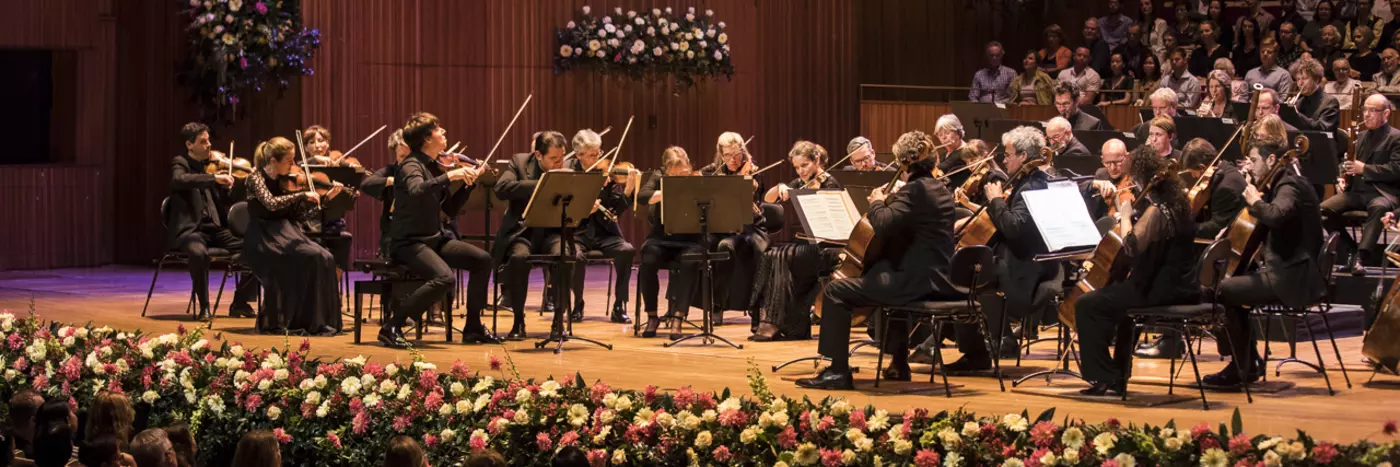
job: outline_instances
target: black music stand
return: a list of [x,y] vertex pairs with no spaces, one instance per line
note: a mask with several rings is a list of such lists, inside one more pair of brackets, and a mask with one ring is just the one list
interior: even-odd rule
[[[698,234],[707,241],[710,233],[738,233],[753,222],[753,212],[752,208],[754,189],[751,176],[716,176],[694,177],[676,177],[663,177],[661,183],[665,198],[662,202],[662,223],[667,234]],[[737,349],[744,347],[713,333],[714,325],[711,315],[713,304],[713,261],[729,259],[727,252],[708,251],[693,255],[682,255],[681,261],[693,261],[697,256],[701,264],[702,320],[701,332],[689,335],[662,345],[668,347],[699,337],[705,345],[719,341]]]
[[989,127],[992,120],[999,120],[1012,118],[1006,104],[959,101],[953,101],[951,105],[952,114],[956,116],[966,127],[971,127],[973,131],[967,132],[967,137],[983,139],[984,130]]
[[1299,133],[1289,133],[1289,141],[1290,148],[1295,137],[1299,134],[1308,138],[1310,145],[1308,152],[1300,155],[1299,168],[1304,176],[1315,186],[1334,183],[1339,174],[1340,154],[1345,148],[1340,148],[1333,132],[1323,131],[1303,131]]
[[1093,131],[1111,131],[1115,130],[1104,112],[1099,106],[1091,104],[1082,104],[1078,106],[1080,112],[1097,118],[1100,122],[1100,128]]
[[865,214],[869,208],[868,196],[874,188],[887,184],[894,176],[896,172],[884,171],[857,171],[835,170],[827,173],[832,174],[841,185],[849,193],[852,200],[861,215]]
[[[603,179],[595,174],[571,172],[546,172],[539,180],[523,215],[524,227],[535,229],[560,229],[561,244],[557,255],[531,255],[532,259],[541,256],[548,257],[551,265],[557,303],[565,303],[571,290],[568,284],[574,267],[580,260],[573,255],[575,248],[573,229],[588,217],[602,187]],[[559,328],[552,327],[548,338],[534,344],[537,349],[542,348],[551,343],[556,343],[554,353],[560,353],[565,342],[577,340],[597,345],[612,351],[612,346],[593,339],[574,336],[571,322],[565,315],[566,307],[556,307],[554,321]]]
[[[463,204],[461,212],[453,214],[454,222],[456,217],[469,211],[481,211],[483,229],[481,235],[461,235],[463,240],[474,240],[482,242],[484,250],[490,252],[495,233],[492,228],[492,218],[501,210],[496,207],[503,207],[509,205],[495,194],[494,187],[498,178],[498,173],[508,169],[509,160],[497,160],[488,164],[494,171],[483,171],[476,180],[473,191],[468,194],[467,201]],[[492,286],[493,293],[489,305],[492,310],[492,334],[497,333],[498,307],[499,290]],[[466,299],[465,282],[459,280],[457,295],[463,305]],[[492,264],[492,277],[494,281],[496,265]]]
[[[1224,118],[1192,117],[1180,117],[1173,119],[1177,129],[1176,134],[1177,141],[1186,142],[1196,138],[1203,138],[1219,151],[1221,149],[1227,149],[1222,159],[1229,156],[1233,160],[1232,154],[1239,154],[1238,147],[1240,139],[1236,137],[1232,140],[1239,123],[1235,119]],[[1230,147],[1225,146],[1228,141]]]

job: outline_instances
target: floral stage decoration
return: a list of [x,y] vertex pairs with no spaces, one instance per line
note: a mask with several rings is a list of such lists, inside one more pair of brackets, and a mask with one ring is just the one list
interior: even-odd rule
[[[318,30],[305,28],[301,22],[300,0],[177,0],[188,23],[186,28],[188,55],[179,74],[179,82],[192,88],[192,96],[202,108],[211,108],[222,116],[237,118],[237,105],[241,99],[275,83],[280,92],[287,88],[290,80],[298,76],[314,74],[308,63],[321,43]],[[222,113],[229,108],[236,110],[228,114]]]
[[556,31],[558,46],[554,56],[555,72],[560,73],[577,68],[587,69],[606,74],[627,76],[635,80],[673,78],[677,89],[689,88],[704,80],[721,77],[732,79],[734,71],[725,21],[713,22],[714,11],[706,10],[700,15],[693,6],[677,17],[670,7],[648,11],[625,11],[618,6],[609,16],[593,17],[591,7],[583,6],[577,19]]
[[[280,439],[286,465],[380,466],[392,435],[410,435],[425,445],[431,465],[453,465],[474,451],[495,449],[515,465],[547,465],[556,451],[571,446],[584,451],[592,465],[756,465],[771,466],[908,465],[923,466],[1110,466],[1165,465],[1244,466],[1387,465],[1400,457],[1397,441],[1338,443],[1316,440],[1301,431],[1288,437],[1245,433],[1237,410],[1229,425],[1184,427],[1123,424],[1113,419],[1097,423],[1055,418],[1053,408],[1033,418],[1027,412],[982,416],[962,411],[913,408],[900,413],[853,405],[842,398],[796,399],[774,395],[756,366],[749,371],[751,397],[680,389],[673,392],[616,389],[575,375],[564,379],[522,379],[509,361],[492,355],[482,373],[459,361],[444,369],[416,357],[408,362],[377,363],[361,357],[329,360],[312,359],[310,341],[278,349],[251,349],[225,341],[215,347],[197,331],[155,335],[87,325],[75,326],[0,313],[4,342],[0,347],[0,397],[31,387],[50,397],[67,397],[75,407],[87,407],[101,390],[125,392],[137,406],[138,419],[160,427],[180,419],[191,422],[203,461],[212,466],[228,464],[240,436],[252,430],[269,429]],[[1387,422],[1376,435],[1394,436],[1395,422]],[[929,405],[944,403],[942,398],[929,398]]]

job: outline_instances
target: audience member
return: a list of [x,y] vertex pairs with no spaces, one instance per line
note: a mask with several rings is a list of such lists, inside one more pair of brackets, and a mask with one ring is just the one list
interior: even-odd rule
[[1099,32],[1101,37],[1112,50],[1118,48],[1129,41],[1128,29],[1135,23],[1132,19],[1121,13],[1121,0],[1107,0],[1108,14],[1098,19]]
[[1260,32],[1256,21],[1251,18],[1243,18],[1237,26],[1234,46],[1231,53],[1231,59],[1236,69],[1246,73],[1251,70],[1260,66]]
[[1330,63],[1334,75],[1337,76],[1337,80],[1327,82],[1324,86],[1324,92],[1337,98],[1339,102],[1339,108],[1342,110],[1350,109],[1352,105],[1352,95],[1354,90],[1363,88],[1360,81],[1351,77],[1352,72],[1349,64],[1346,59],[1337,59]]
[[1180,100],[1178,106],[1190,109],[1195,107],[1202,97],[1202,92],[1200,80],[1188,71],[1186,53],[1183,49],[1177,48],[1170,53],[1172,66],[1171,73],[1162,78],[1160,87],[1170,89],[1176,92]]
[[1082,32],[1084,40],[1084,46],[1089,49],[1090,61],[1090,67],[1099,74],[1100,77],[1108,76],[1110,72],[1109,65],[1109,57],[1112,49],[1100,36],[1100,31],[1097,18],[1089,17],[1085,22],[1084,28]]
[[1058,81],[1075,87],[1079,93],[1078,105],[1091,104],[1097,99],[1097,94],[1102,86],[1102,77],[1090,66],[1090,52],[1088,48],[1082,46],[1075,49],[1074,60],[1074,65],[1060,72],[1058,76]]
[[389,448],[385,455],[384,467],[427,467],[426,456],[422,448],[413,438],[403,435],[399,435],[391,438]]
[[1378,73],[1382,71],[1383,58],[1377,55],[1368,44],[1373,34],[1371,28],[1364,26],[1360,26],[1353,33],[1353,38],[1356,43],[1363,44],[1349,58],[1350,68],[1354,70],[1361,79],[1371,79]]
[[171,443],[176,453],[178,467],[191,467],[196,465],[198,447],[188,424],[183,421],[179,421],[164,428]]
[[[1273,15],[1262,8],[1260,0],[1244,0],[1246,10],[1245,14],[1239,17],[1235,24],[1235,31],[1243,31],[1243,24],[1245,19],[1252,19],[1258,31],[1273,31],[1272,25],[1275,19]],[[1240,43],[1241,37],[1236,37],[1236,44]],[[1262,37],[1262,35],[1256,38]]]
[[1287,70],[1277,65],[1276,56],[1278,47],[1270,40],[1265,40],[1260,50],[1261,66],[1248,72],[1244,78],[1252,89],[1257,83],[1265,88],[1271,89],[1287,95],[1292,89],[1293,85],[1292,79]]
[[1303,48],[1298,45],[1299,39],[1296,27],[1289,23],[1282,23],[1276,34],[1278,46],[1276,57],[1276,62],[1280,68],[1288,68],[1303,54]]
[[65,467],[75,456],[75,448],[73,442],[73,430],[68,424],[61,421],[52,421],[47,423],[39,425],[36,437],[34,441],[32,461],[39,467]]
[[1132,103],[1135,83],[1133,76],[1127,66],[1123,54],[1116,52],[1111,55],[1110,66],[1111,74],[1099,96],[1099,105],[1126,105]]
[[89,408],[84,439],[91,439],[103,435],[114,435],[123,446],[129,443],[135,414],[130,402],[125,394],[106,391],[102,391],[96,397],[91,408]]
[[[276,437],[271,431],[260,430],[245,434],[240,440],[236,449],[232,467],[281,467],[280,445]],[[171,458],[173,463],[173,450]],[[146,467],[143,463],[142,467]]]
[[1198,40],[1197,24],[1191,15],[1190,9],[1186,3],[1181,1],[1177,1],[1174,6],[1175,18],[1175,26],[1172,31],[1178,47],[1192,46],[1196,44]]
[[974,102],[995,103],[1011,103],[1010,85],[1016,74],[1015,70],[1001,64],[1005,51],[998,41],[991,41],[985,48],[985,54],[987,67],[977,71],[974,76],[971,90],[969,94],[969,100]]
[[1209,0],[1208,7],[1207,19],[1216,23],[1216,35],[1217,41],[1227,50],[1232,50],[1235,43],[1234,38],[1234,29],[1232,23],[1224,21],[1223,14],[1223,0]]
[[110,434],[105,434],[89,438],[80,446],[77,458],[78,462],[84,467],[136,467],[136,462],[130,455],[122,452],[118,438]]
[[1342,46],[1340,39],[1340,32],[1345,26],[1342,22],[1337,20],[1334,15],[1333,3],[1329,0],[1321,0],[1316,7],[1316,14],[1313,19],[1305,24],[1302,29],[1302,35],[1306,44],[1314,48],[1322,43],[1322,31],[1325,27],[1330,26],[1334,27],[1337,31],[1337,35],[1339,42],[1334,47],[1341,50]]
[[[178,467],[177,455],[165,430],[157,428],[151,428],[138,433],[130,442],[130,454],[139,467]],[[236,455],[234,461],[234,467],[254,466],[279,467],[281,463],[263,464],[247,464],[239,463],[240,458]],[[240,443],[238,452],[242,453],[242,443]]]
[[469,455],[462,465],[465,467],[509,467],[504,458],[499,452],[490,449],[480,452],[476,452]]
[[1343,46],[1348,49],[1359,49],[1363,42],[1355,34],[1360,27],[1366,27],[1373,32],[1364,42],[1366,47],[1373,50],[1380,46],[1379,36],[1384,30],[1386,23],[1384,19],[1374,14],[1374,0],[1357,0],[1356,16],[1348,21],[1345,33],[1346,42]]
[[1386,48],[1381,54],[1381,62],[1382,66],[1381,70],[1373,75],[1373,81],[1377,91],[1383,93],[1400,93],[1400,53],[1391,48]]
[[1140,106],[1147,102],[1149,96],[1159,88],[1162,77],[1160,64],[1157,58],[1149,54],[1145,57],[1134,88],[1135,104]]
[[24,453],[23,457],[32,457],[32,443],[35,436],[36,421],[35,419],[40,407],[44,404],[44,399],[35,391],[31,389],[20,389],[9,399],[8,406],[9,421],[14,432],[14,438],[15,450]]
[[590,465],[585,453],[579,448],[572,446],[568,446],[559,450],[551,461],[551,467],[587,467]]
[[1331,24],[1323,28],[1322,32],[1317,44],[1309,53],[1313,59],[1317,60],[1322,63],[1328,64],[1325,71],[1325,77],[1330,80],[1335,79],[1331,65],[1337,59],[1346,59],[1346,54],[1341,48],[1341,41],[1340,30]]
[[1228,59],[1230,51],[1218,43],[1218,26],[1214,21],[1208,20],[1199,25],[1200,44],[1192,52],[1189,58],[1188,67],[1191,74],[1197,76],[1204,76],[1210,73],[1216,61],[1223,58]]
[[1053,98],[1053,91],[1054,81],[1049,75],[1039,69],[1037,62],[1037,52],[1033,50],[1027,52],[1023,59],[1023,72],[1012,79],[1009,89],[1011,101],[1018,104],[1041,105],[1051,105]]
[[1063,30],[1058,24],[1051,24],[1044,29],[1045,48],[1040,49],[1037,53],[1037,66],[1044,72],[1052,76],[1056,76],[1063,70],[1068,68],[1071,64],[1072,52],[1063,45]]
[[1301,31],[1308,21],[1298,12],[1296,0],[1280,0],[1282,16],[1280,16],[1274,24],[1273,29],[1276,33],[1280,33],[1285,25],[1293,25],[1295,34]]

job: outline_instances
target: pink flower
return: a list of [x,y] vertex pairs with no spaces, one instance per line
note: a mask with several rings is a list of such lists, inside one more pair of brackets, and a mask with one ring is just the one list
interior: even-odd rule
[[592,449],[587,454],[587,458],[591,467],[601,467],[605,466],[608,460],[608,455],[606,451],[599,449]]
[[260,14],[267,14],[268,10],[267,6],[262,2],[258,2],[254,5],[256,10]]
[[443,404],[443,398],[441,394],[435,392],[428,395],[424,403],[426,409],[430,411],[437,411]]
[[359,398],[354,398],[350,400],[348,406],[352,413],[357,414],[363,412],[365,407],[361,399]]
[[838,467],[843,464],[842,457],[842,450],[838,449],[822,449],[820,452],[821,462],[824,467]]
[[437,376],[434,370],[425,370],[419,376],[419,385],[426,389],[437,388]]
[[431,434],[425,434],[423,437],[424,444],[428,447],[435,447],[438,445],[439,441],[437,437]]
[[476,452],[484,451],[487,447],[487,443],[485,438],[477,437],[471,437],[469,444],[471,451]]
[[929,449],[919,450],[914,459],[915,465],[919,467],[938,467],[940,464],[940,456],[936,451]]
[[654,385],[649,385],[644,389],[643,393],[645,400],[649,404],[653,402],[657,394],[658,388]]
[[727,461],[732,456],[727,446],[721,445],[713,450],[712,455],[715,459],[717,461],[722,463]]
[[8,347],[12,350],[18,350],[24,347],[23,340],[18,333],[14,333],[9,335],[7,339]]
[[1196,425],[1191,428],[1190,432],[1193,438],[1199,438],[1204,435],[1211,433],[1210,427],[1207,423],[1203,422],[1197,425]]
[[284,444],[289,443],[293,440],[291,436],[285,432],[283,428],[277,428],[273,430],[274,437],[275,436],[279,443]]
[[187,351],[182,350],[182,351],[175,353],[171,356],[172,360],[177,364],[181,366],[189,366],[193,365],[194,361],[190,356]]
[[187,331],[183,324],[179,324],[177,327],[177,335],[182,336],[187,335]]
[[1219,441],[1216,437],[1212,436],[1205,436],[1199,439],[1199,444],[1201,452],[1203,453],[1213,448],[1217,448],[1221,447]]
[[1313,448],[1312,453],[1315,461],[1320,464],[1329,464],[1339,452],[1331,442],[1322,442]]
[[1045,455],[1052,452],[1048,449],[1043,447],[1035,450],[1025,461],[1026,467],[1039,467],[1042,465],[1040,461]]
[[834,417],[827,415],[829,416],[823,416],[820,420],[817,427],[817,431],[825,431],[831,428],[834,424]]
[[865,430],[866,424],[866,416],[864,410],[857,410],[849,413],[849,417],[848,418],[850,427],[860,430]]
[[261,405],[263,401],[260,395],[256,394],[252,394],[247,397],[244,402],[244,406],[247,411],[251,412],[255,412]]
[[1236,435],[1229,440],[1229,449],[1232,454],[1238,455],[1242,455],[1250,451],[1253,447],[1249,437],[1242,433],[1237,435]]
[[[118,379],[113,379],[109,381],[107,391],[115,393],[124,393],[124,390],[122,388]],[[67,387],[67,381],[63,384]]]
[[40,375],[35,377],[32,384],[34,389],[41,392],[47,389],[49,381],[48,377],[44,375]]
[[1120,464],[1115,460],[1110,459],[1102,462],[1100,467],[1120,467]]
[[790,425],[777,435],[777,441],[780,446],[786,449],[792,449],[798,445],[797,434],[794,428]]
[[366,412],[362,411],[355,414],[353,421],[353,428],[352,426],[353,433],[358,435],[366,432],[370,422],[370,415]]
[[411,418],[406,415],[399,415],[401,416],[394,417],[392,426],[394,430],[399,431],[404,431],[410,426],[411,422]]
[[[1047,447],[1053,444],[1055,440],[1058,427],[1052,422],[1046,421],[1042,421],[1033,426],[1030,433],[1032,441],[1038,446],[1043,447]],[[1036,456],[1037,461],[1040,456]]]
[[563,434],[560,438],[558,444],[559,447],[576,445],[578,441],[579,437],[578,432],[570,431]]
[[[299,349],[299,353],[304,353],[310,351],[311,347],[311,343],[310,343],[309,339],[303,339],[300,344]],[[246,69],[246,58],[243,61],[243,65]]]
[[453,362],[450,373],[455,379],[467,379],[470,375],[470,367],[464,362],[458,360]]
[[536,446],[538,450],[543,451],[548,451],[552,449],[552,442],[547,432],[539,432],[536,436]]
[[1383,425],[1383,432],[1388,435],[1394,436],[1397,432],[1397,422],[1394,420],[1387,420]]
[[493,354],[489,356],[488,362],[489,368],[493,371],[498,371],[502,369],[503,363],[499,358]]
[[340,439],[335,433],[331,432],[327,432],[327,438],[332,444],[334,446],[338,449],[344,448]]
[[679,388],[673,398],[674,402],[677,407],[686,408],[695,403],[697,399],[696,394],[690,386]]
[[718,419],[722,425],[729,427],[742,427],[747,423],[748,417],[742,410],[736,409],[731,409],[725,411],[719,415]]
[[1111,417],[1106,420],[1107,426],[1113,430],[1118,430],[1121,426],[1121,422],[1115,418]]
[[[28,361],[26,357],[22,356],[15,360],[14,365],[14,369],[22,372],[26,370],[29,365]],[[13,334],[9,337],[14,338],[18,338],[17,334]],[[20,347],[23,347],[22,341]]]

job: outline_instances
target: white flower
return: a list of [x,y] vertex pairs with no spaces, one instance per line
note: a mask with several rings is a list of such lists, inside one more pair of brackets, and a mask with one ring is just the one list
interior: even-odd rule
[[490,389],[494,383],[493,377],[487,376],[478,381],[477,385],[474,385],[472,391],[475,393],[480,393],[486,391]]
[[1093,441],[1093,444],[1097,452],[1102,456],[1107,456],[1117,442],[1118,438],[1111,431],[1098,434]]
[[230,348],[229,351],[232,356],[239,359],[243,358],[245,354],[245,349],[240,345],[235,345]]
[[695,38],[695,36],[693,34],[689,33],[685,33],[684,36],[687,41],[694,40]]
[[466,389],[462,383],[458,382],[453,382],[449,387],[450,392],[454,395],[460,396]]
[[1046,451],[1048,452],[1039,459],[1040,464],[1047,467],[1054,466],[1058,463],[1059,460],[1053,452]]
[[599,29],[597,35],[601,38],[606,38],[609,32],[603,29]]
[[1023,417],[1018,414],[1011,413],[1004,416],[1001,421],[1002,426],[1014,432],[1024,432],[1028,427],[1028,421]]
[[454,405],[452,404],[444,404],[439,408],[438,412],[440,416],[445,417],[449,416],[453,413]]
[[548,380],[540,385],[540,397],[547,398],[558,397],[558,392],[562,387],[559,383],[553,380]]
[[466,400],[460,400],[455,404],[455,408],[458,413],[469,413],[473,412],[473,406],[471,402]]
[[854,463],[856,459],[856,455],[852,450],[847,449],[842,452],[842,463],[845,465],[849,465]]
[[274,371],[274,380],[279,381],[283,381],[288,379],[289,375],[289,371],[285,369],[278,369]]
[[513,421],[517,424],[523,425],[529,423],[529,415],[528,411],[524,410],[518,410],[515,414],[514,420]]
[[623,31],[619,30],[620,31],[616,31],[615,36],[618,39],[625,37],[625,33]]
[[844,435],[847,440],[854,442],[858,441],[861,439],[865,439],[866,435],[860,430],[855,428],[851,428],[846,431]]
[[662,48],[660,47],[656,47],[652,49],[652,54],[657,57],[661,56],[664,52]]
[[664,10],[667,15],[672,14],[672,8],[668,7]]
[[371,408],[376,407],[380,404],[381,400],[380,396],[377,394],[371,393],[364,396],[362,400],[365,407]]
[[645,49],[645,43],[640,40],[635,40],[630,50],[632,54],[638,54],[642,53]]
[[614,10],[614,14],[621,16],[623,13],[623,11],[621,7],[615,7]]
[[152,404],[159,399],[159,394],[154,391],[148,390],[142,394],[141,399],[148,404]]
[[672,42],[668,45],[670,45],[671,50],[676,51],[674,50],[679,50],[680,45],[676,42]]
[[597,445],[602,444],[606,441],[606,437],[611,433],[612,427],[610,426],[604,426],[602,430],[596,435],[592,439],[593,444]]
[[962,435],[969,438],[976,437],[980,433],[980,429],[979,425],[975,422],[969,421],[964,424],[961,431]]
[[661,10],[657,8],[653,8],[651,11],[653,16],[660,16],[661,14]]
[[745,444],[751,444],[757,439],[758,433],[758,429],[753,427],[749,427],[741,432],[740,437],[740,441]]
[[1260,442],[1257,446],[1259,450],[1263,451],[1268,450],[1281,443],[1285,440],[1279,437],[1275,437]]
[[715,61],[722,61],[723,57],[723,56],[722,52],[718,51],[714,52],[713,57]]
[[1083,432],[1077,427],[1069,427],[1063,432],[1061,441],[1065,446],[1076,450],[1083,446],[1085,437]]
[[611,461],[613,465],[622,465],[627,463],[627,457],[625,451],[621,448],[616,448],[612,454]]
[[612,34],[613,33],[617,30],[615,26],[611,24],[605,24],[604,28],[608,34]]
[[715,410],[711,409],[707,409],[702,413],[701,418],[707,423],[714,423],[717,418],[717,414]]
[[[598,50],[602,44],[597,40],[590,40],[588,43],[589,50],[594,51]],[[569,46],[564,46],[567,47]]]
[[620,46],[620,41],[617,39],[608,39],[607,43],[609,47],[615,48]]
[[[632,25],[625,25],[622,32],[629,33],[633,32],[633,28]],[[624,37],[620,35],[619,37]]]
[[488,405],[491,398],[490,394],[481,394],[473,403],[473,412],[478,412]]
[[645,25],[645,21],[642,17],[638,17],[634,19],[633,23],[638,26]]
[[655,28],[650,26],[646,29],[646,34],[650,36],[654,36],[655,34]]
[[612,21],[611,17],[607,16],[605,16],[602,21],[605,24],[610,24],[613,22]]
[[1204,453],[1201,458],[1201,465],[1204,467],[1223,467],[1227,466],[1229,461],[1228,456],[1225,452],[1217,448],[1211,448]]
[[1119,455],[1115,456],[1113,460],[1115,460],[1122,467],[1136,467],[1136,461],[1134,457],[1126,453],[1120,453]]
[[391,377],[395,376],[399,371],[399,367],[395,364],[392,363],[384,367],[385,375]]
[[39,362],[44,360],[47,355],[47,351],[46,346],[43,340],[37,340],[26,349],[26,353],[32,362]]
[[702,49],[708,47],[708,43],[706,41],[702,40],[697,42],[697,46]]
[[259,391],[267,391],[271,387],[272,381],[264,379],[264,380],[259,381],[258,386],[257,385]]
[[222,399],[214,396],[206,396],[205,401],[205,406],[216,414],[222,414],[225,409],[225,406]]
[[686,20],[689,21],[694,21],[695,17],[696,16],[692,13],[689,13],[685,15]]
[[70,348],[74,346],[77,340],[72,336],[67,337],[63,338],[62,343],[63,347]]
[[575,29],[577,24],[573,21],[569,21],[566,25],[567,30],[568,29]]
[[[587,5],[584,5],[581,10],[584,15],[588,15],[591,11],[591,7]],[[473,437],[475,437],[475,434],[473,434]]]
[[712,435],[710,431],[706,430],[701,432],[696,436],[695,443],[695,447],[703,449],[711,445],[713,439]]
[[725,22],[721,21],[722,22],[717,23],[717,26],[722,29],[726,27],[726,26]]
[[398,390],[398,385],[394,381],[386,379],[380,383],[379,388],[379,392],[386,395],[393,394]]
[[854,443],[858,451],[865,452],[870,452],[873,448],[874,439],[866,437]]
[[474,441],[479,439],[485,442],[489,442],[489,438],[487,434],[484,430],[480,429],[474,430],[468,440]]
[[319,404],[321,401],[321,393],[318,391],[311,391],[306,394],[305,398],[305,402],[311,404]]
[[79,338],[86,339],[89,335],[89,330],[86,328],[79,328],[75,331],[75,335]]
[[789,417],[786,411],[782,412],[778,412],[773,415],[773,424],[780,428],[785,428],[789,422]]
[[1008,458],[1002,463],[1002,467],[1024,467],[1025,463],[1018,458]]
[[576,403],[569,408],[567,416],[570,424],[575,427],[581,427],[587,423],[590,416],[590,412],[585,405]]
[[234,19],[235,18],[231,15],[226,15],[224,18],[224,22],[227,23],[233,23]]
[[897,439],[893,441],[894,449],[895,453],[901,455],[908,455],[912,451],[913,443],[907,440],[901,439]]
[[352,377],[342,380],[340,387],[341,392],[348,396],[355,396],[361,388],[360,380]]
[[944,427],[937,435],[942,442],[946,450],[950,451],[955,447],[961,443],[961,438],[958,433],[954,431],[951,427]]
[[1177,451],[1182,447],[1182,443],[1180,439],[1176,438],[1168,438],[1164,443],[1164,447],[1169,451]]
[[948,452],[944,459],[943,465],[946,467],[955,467],[961,465],[962,461],[962,457],[959,453],[955,452]]
[[328,415],[329,411],[329,401],[327,401],[320,405],[317,409],[315,413],[318,418],[324,418]]
[[515,401],[519,403],[523,403],[528,401],[532,398],[532,394],[529,389],[522,388],[516,392]]
[[598,418],[601,423],[605,425],[611,425],[615,419],[616,415],[615,411],[608,409],[606,409],[599,413]]
[[278,419],[283,411],[277,406],[273,405],[268,407],[267,412],[266,412],[269,419],[274,420]]
[[1062,460],[1065,465],[1076,465],[1079,461],[1079,451],[1076,449],[1067,449],[1062,452]]
[[[1282,458],[1278,453],[1272,450],[1267,451],[1263,457],[1264,464],[1268,467],[1277,467],[1282,465]],[[1384,465],[1389,466],[1389,463],[1383,463],[1378,465]]]

